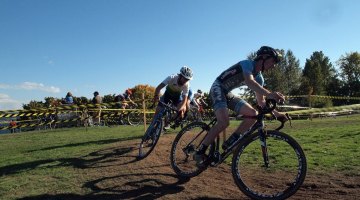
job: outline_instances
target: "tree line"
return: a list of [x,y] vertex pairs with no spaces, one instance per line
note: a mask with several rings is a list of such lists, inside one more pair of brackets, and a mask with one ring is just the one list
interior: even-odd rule
[[[356,52],[345,53],[333,64],[327,56],[321,51],[317,51],[313,52],[310,58],[306,59],[305,66],[301,69],[299,58],[298,60],[290,49],[286,51],[282,49],[281,51],[285,58],[272,70],[265,72],[264,77],[266,83],[265,87],[272,91],[278,91],[287,96],[302,95],[342,96],[345,97],[360,97],[360,54]],[[289,100],[291,104],[295,104],[301,106],[322,107],[337,106],[349,104],[359,103],[358,100],[345,100],[337,99],[315,98],[310,99],[304,98],[295,98]],[[63,99],[59,99],[52,97],[47,97],[42,101],[30,101],[29,104],[23,104],[24,109],[46,108],[59,105],[63,103]],[[146,99],[152,99],[154,94],[155,89],[153,86],[140,84],[132,88],[134,100],[141,100],[144,93]],[[250,102],[254,100],[254,95],[247,87],[240,88],[242,92],[239,95]],[[86,104],[91,103],[91,99],[84,97],[74,97],[74,104]],[[115,94],[103,95],[103,103],[110,103],[115,101]],[[255,58],[255,52],[253,52],[247,57],[250,59]],[[209,95],[205,92],[205,96]]]

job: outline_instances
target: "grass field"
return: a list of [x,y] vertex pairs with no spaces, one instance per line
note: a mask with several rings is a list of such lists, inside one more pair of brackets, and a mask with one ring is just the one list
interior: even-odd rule
[[[79,187],[85,182],[91,180],[91,174],[85,174],[80,169],[87,167],[96,159],[103,159],[95,153],[118,142],[142,137],[144,127],[119,126],[117,127],[101,127],[65,129],[0,135],[0,199],[15,199],[47,193],[67,193],[86,194],[90,192],[90,188]],[[307,157],[309,172],[324,174],[331,173],[335,171],[348,175],[360,175],[360,115],[353,115],[334,118],[328,118],[308,120],[293,120],[293,129],[288,126],[282,130],[294,137],[302,146]],[[230,131],[240,122],[232,121]],[[268,128],[275,126],[275,122],[268,122]],[[120,167],[119,170],[127,170]],[[110,157],[111,154],[104,154]]]

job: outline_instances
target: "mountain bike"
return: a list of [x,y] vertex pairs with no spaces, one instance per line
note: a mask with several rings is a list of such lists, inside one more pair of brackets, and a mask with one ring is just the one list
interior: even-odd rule
[[[195,122],[188,125],[179,132],[174,141],[171,150],[170,158],[172,167],[176,174],[180,176],[189,178],[197,176],[209,166],[217,166],[223,162],[233,153],[231,164],[232,174],[236,184],[244,194],[253,199],[267,199],[271,200],[286,199],[295,193],[302,184],[305,178],[307,169],[307,164],[305,155],[300,145],[291,136],[279,131],[284,126],[285,120],[282,121],[280,126],[274,130],[265,130],[265,125],[264,120],[266,114],[271,113],[276,106],[276,102],[272,100],[267,100],[265,108],[259,108],[259,113],[256,117],[256,121],[254,125],[226,149],[220,151],[220,139],[219,135],[209,147],[206,153],[208,159],[205,161],[204,166],[198,166],[193,158],[203,139],[210,129],[216,122],[216,118],[207,123],[201,122]],[[290,125],[292,120],[288,117]]]
[[139,150],[138,159],[143,159],[145,158],[152,152],[156,145],[161,135],[164,125],[164,123],[169,123],[171,128],[175,129],[176,128],[182,125],[182,120],[180,119],[180,115],[176,108],[173,107],[171,102],[167,104],[161,101],[159,101],[160,108],[161,108],[159,112],[154,116],[154,118],[150,124],[141,140],[141,142],[139,146]]

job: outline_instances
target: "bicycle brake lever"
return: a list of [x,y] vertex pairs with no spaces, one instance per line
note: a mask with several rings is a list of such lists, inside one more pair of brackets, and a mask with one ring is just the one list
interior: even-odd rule
[[287,118],[289,122],[291,129],[292,127],[292,125],[291,118],[287,112],[285,115]]
[[[287,112],[285,115],[287,119],[287,121],[289,121],[291,129],[292,127],[291,118]],[[285,123],[287,122],[284,120],[282,120],[281,123],[281,125],[277,128],[274,130],[279,130],[283,128]]]

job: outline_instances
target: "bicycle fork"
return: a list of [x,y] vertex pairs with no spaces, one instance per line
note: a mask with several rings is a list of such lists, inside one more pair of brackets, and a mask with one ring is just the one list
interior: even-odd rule
[[264,165],[267,169],[269,166],[269,158],[267,149],[266,138],[266,131],[265,131],[262,129],[260,129],[259,132],[260,141],[262,153],[264,162]]

